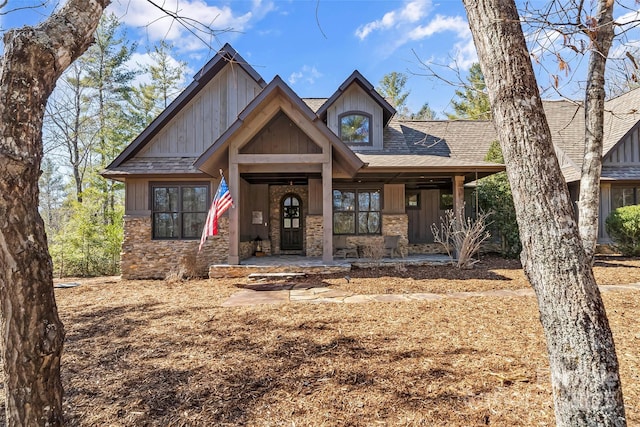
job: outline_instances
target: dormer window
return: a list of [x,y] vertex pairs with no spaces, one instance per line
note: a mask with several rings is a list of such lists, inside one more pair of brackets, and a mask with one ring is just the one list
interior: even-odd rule
[[340,137],[343,142],[354,144],[371,144],[371,115],[360,112],[348,112],[339,116],[340,130]]

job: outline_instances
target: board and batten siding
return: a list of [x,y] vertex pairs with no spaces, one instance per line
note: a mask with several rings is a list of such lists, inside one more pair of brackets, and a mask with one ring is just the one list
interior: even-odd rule
[[209,184],[210,188],[209,190],[210,200],[212,200],[220,180],[208,179],[210,180],[197,180],[186,178],[175,178],[167,179],[155,178],[151,179],[147,178],[128,178],[125,183],[125,215],[147,216],[151,214],[150,197],[150,184],[155,182],[170,183],[177,183],[184,182]]
[[227,65],[174,117],[170,121],[137,156],[142,157],[197,157],[201,154],[236,120],[238,115],[246,106],[261,90],[259,84],[240,68]]
[[382,211],[385,214],[405,214],[405,184],[384,184],[383,197],[383,201],[384,205]]
[[335,101],[327,111],[327,123],[329,128],[337,135],[339,135],[339,124],[338,119],[341,114],[348,112],[364,112],[372,115],[371,131],[372,145],[368,146],[359,144],[353,147],[359,151],[372,150],[381,150],[383,146],[383,112],[382,107],[375,102],[374,99],[357,84],[353,84]]
[[636,125],[625,137],[625,138],[616,145],[603,159],[603,166],[640,165],[640,127]]

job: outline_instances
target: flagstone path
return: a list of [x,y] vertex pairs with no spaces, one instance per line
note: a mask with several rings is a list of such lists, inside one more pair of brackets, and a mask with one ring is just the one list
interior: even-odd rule
[[[309,285],[291,284],[263,284],[250,285],[233,295],[221,304],[225,307],[246,306],[266,304],[305,303],[356,303],[379,302],[402,302],[422,300],[438,300],[446,298],[497,297],[518,297],[533,296],[534,292],[531,288],[515,290],[493,290],[478,292],[458,292],[441,294],[429,293],[394,294],[380,294],[362,295],[326,287],[309,287]],[[601,292],[630,291],[640,291],[640,283],[622,285],[606,285],[600,286]]]

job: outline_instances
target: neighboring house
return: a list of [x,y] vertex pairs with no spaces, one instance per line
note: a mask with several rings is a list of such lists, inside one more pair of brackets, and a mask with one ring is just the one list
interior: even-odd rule
[[[605,221],[609,214],[618,207],[640,203],[640,87],[605,102],[604,127],[604,134],[599,217],[599,243],[604,244],[612,243],[605,229]],[[581,103],[565,101],[545,101],[544,106],[559,161],[573,199],[577,201],[579,194],[579,183],[584,152],[585,124],[584,109]]]
[[[121,265],[123,278],[164,277],[186,255],[195,254],[209,206],[223,170],[235,205],[220,219],[220,234],[209,238],[198,258],[206,264],[237,264],[254,254],[258,239],[263,253],[270,255],[296,254],[332,262],[334,236],[346,236],[348,244],[361,246],[382,241],[382,236],[397,234],[406,253],[439,252],[429,228],[447,209],[461,207],[464,201],[464,184],[502,170],[504,166],[483,161],[489,147],[496,137],[491,121],[397,121],[394,109],[357,70],[353,72],[328,99],[301,99],[278,75],[269,84],[228,44],[196,74],[193,82],[105,170],[102,175],[125,183],[125,223]],[[574,147],[584,138],[579,131],[581,115],[570,103],[546,103],[560,120],[551,124],[565,175],[572,186],[581,157]],[[640,166],[637,125],[626,118],[608,118],[616,143],[607,139],[606,176],[622,181],[631,161]],[[621,203],[636,199],[636,187],[603,183],[603,200],[623,199]]]

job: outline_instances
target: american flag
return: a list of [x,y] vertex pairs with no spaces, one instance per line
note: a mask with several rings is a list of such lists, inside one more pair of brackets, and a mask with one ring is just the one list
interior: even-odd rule
[[198,252],[201,250],[208,236],[217,235],[218,233],[218,220],[229,207],[233,205],[233,201],[226,182],[223,176],[219,185],[217,191],[213,200],[206,219],[205,224],[201,238]]

